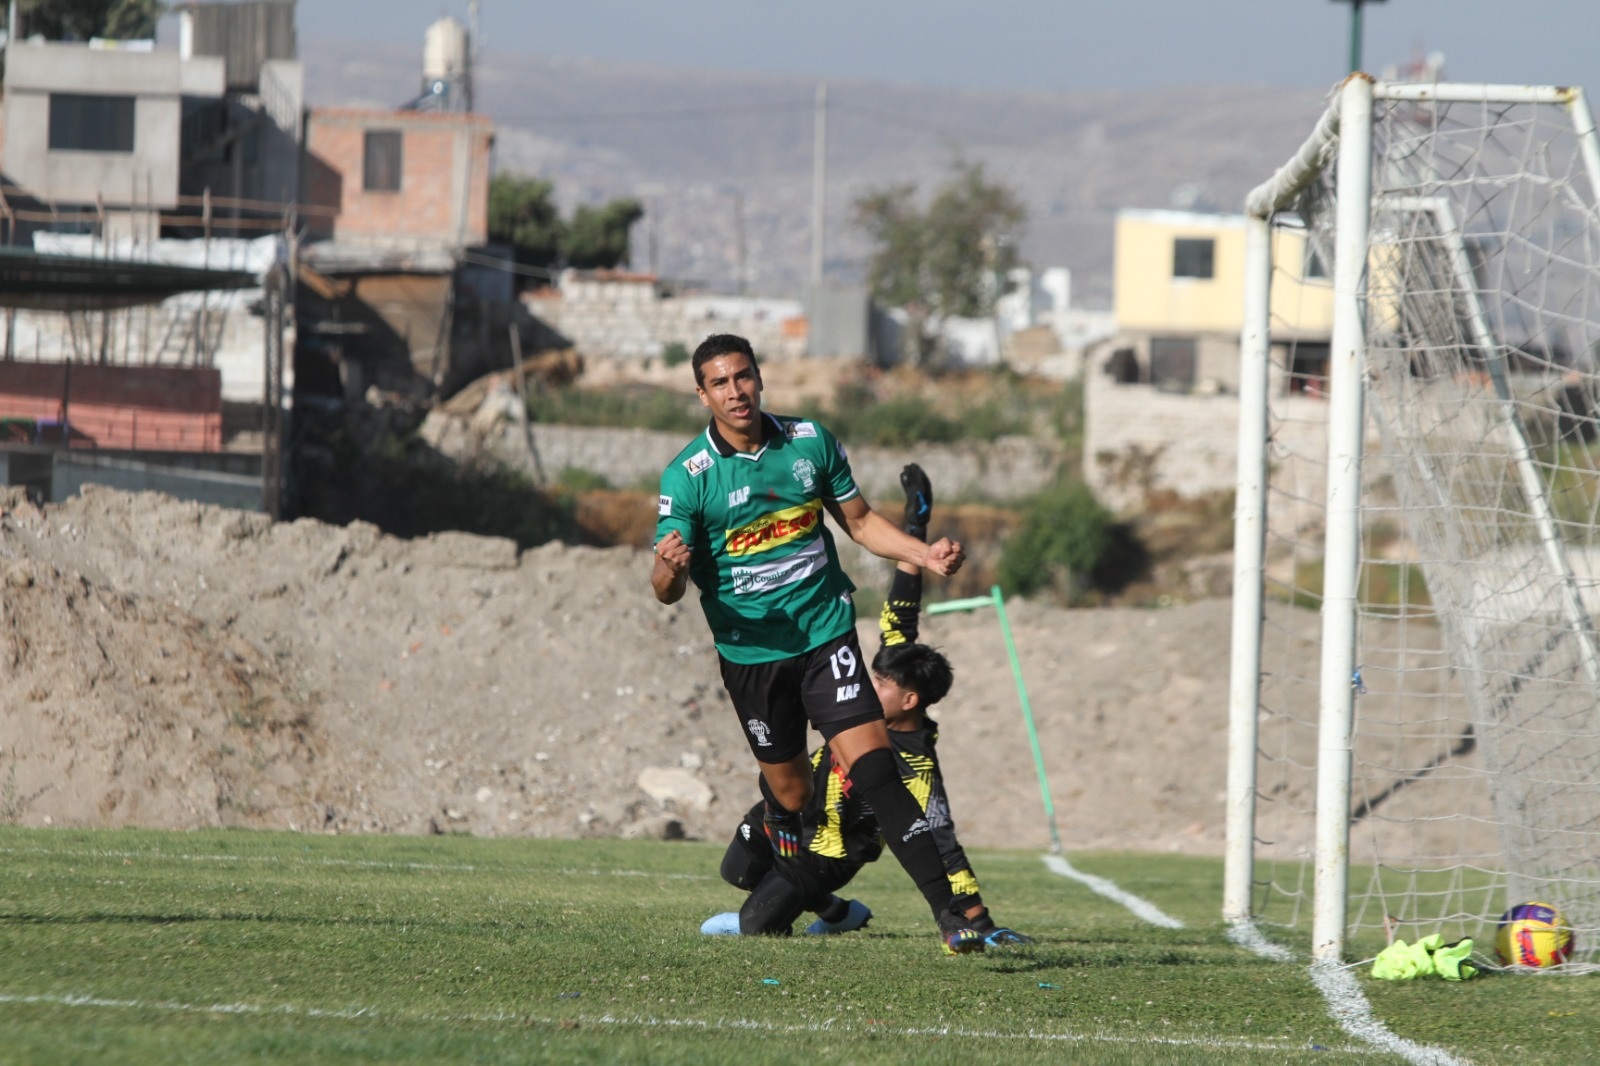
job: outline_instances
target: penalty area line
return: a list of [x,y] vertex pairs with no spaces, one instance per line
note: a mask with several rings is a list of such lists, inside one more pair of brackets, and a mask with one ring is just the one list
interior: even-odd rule
[[[206,1014],[241,1017],[295,1017],[359,1021],[384,1020],[442,1024],[486,1024],[542,1025],[554,1028],[577,1024],[620,1028],[675,1029],[708,1032],[751,1032],[891,1036],[914,1038],[932,1036],[994,1041],[1165,1046],[1206,1049],[1275,1052],[1301,1050],[1301,1044],[1204,1036],[1191,1037],[1034,1030],[988,1030],[956,1026],[898,1026],[873,1023],[836,1025],[834,1019],[815,1023],[779,1023],[737,1018],[694,1019],[642,1015],[554,1016],[507,1012],[441,1014],[403,1011],[381,1012],[366,1007],[337,1010],[290,1005],[222,1004],[192,1004],[174,1001],[148,1001],[80,995],[24,995],[0,993],[0,1005],[68,1007]],[[1359,1045],[1338,1049],[1353,1054],[1374,1054],[1376,1050]]]
[[1096,893],[1123,906],[1142,920],[1161,927],[1177,929],[1185,927],[1181,921],[1165,913],[1152,903],[1124,890],[1108,879],[1085,873],[1076,869],[1061,855],[1047,854],[1042,857],[1046,865],[1051,871],[1085,885]]

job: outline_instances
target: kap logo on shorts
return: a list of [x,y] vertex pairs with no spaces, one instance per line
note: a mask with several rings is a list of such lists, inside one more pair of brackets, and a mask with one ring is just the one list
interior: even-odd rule
[[768,513],[752,522],[726,532],[726,551],[729,556],[742,557],[762,553],[807,537],[817,529],[822,507],[820,500],[813,500],[803,505]]

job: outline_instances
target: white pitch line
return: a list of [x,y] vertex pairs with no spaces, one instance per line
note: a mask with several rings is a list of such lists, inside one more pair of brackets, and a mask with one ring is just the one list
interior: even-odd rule
[[1295,959],[1294,953],[1287,948],[1273,942],[1264,936],[1253,921],[1231,923],[1226,934],[1230,941],[1261,957],[1272,961],[1291,962]]
[[1080,882],[1098,894],[1122,905],[1144,921],[1167,928],[1184,928],[1183,922],[1168,915],[1152,903],[1122,889],[1110,880],[1077,870],[1062,855],[1048,854],[1042,857],[1047,867],[1057,874]]
[[662,873],[632,869],[495,867],[472,864],[453,864],[410,861],[364,860],[268,855],[201,854],[103,850],[68,850],[44,848],[22,848],[0,847],[0,854],[99,859],[131,859],[194,862],[244,863],[249,862],[271,865],[322,866],[381,869],[522,874],[534,871],[579,876],[705,881],[721,879],[706,874]]
[[[1330,1015],[1348,1035],[1365,1042],[1377,1050],[1400,1057],[1416,1066],[1467,1066],[1468,1061],[1455,1056],[1444,1049],[1416,1043],[1398,1036],[1372,1014],[1371,1008],[1358,983],[1343,965],[1329,962],[1313,962],[1309,969],[1312,982],[1323,997]],[[1280,962],[1294,961],[1295,955],[1286,948],[1267,939],[1252,922],[1238,922],[1231,925],[1227,934],[1229,940],[1261,957]]]
[[1330,1012],[1347,1034],[1368,1042],[1378,1048],[1400,1056],[1418,1066],[1465,1066],[1466,1060],[1457,1058],[1444,1049],[1416,1043],[1397,1036],[1372,1014],[1370,1006],[1356,981],[1344,967],[1336,963],[1316,962],[1311,965],[1311,977],[1328,1004]]
[[195,862],[290,864],[309,866],[333,866],[367,868],[477,872],[481,867],[469,864],[448,864],[324,858],[309,858],[289,856],[174,853],[109,850],[73,850],[42,848],[22,848],[0,847],[0,854],[21,855],[35,855],[81,859],[132,859]]
[[[877,1024],[793,1023],[775,1023],[745,1019],[662,1018],[647,1016],[541,1016],[507,1012],[443,1014],[400,1012],[383,1015],[366,1007],[337,1010],[289,1005],[268,1006],[242,1003],[204,1005],[169,1001],[147,1001],[79,995],[21,995],[0,993],[0,1005],[11,1004],[196,1013],[235,1016],[297,1016],[343,1020],[387,1019],[429,1023],[496,1023],[558,1025],[565,1023],[635,1028],[673,1028],[703,1031],[737,1031],[782,1033],[957,1037],[988,1041],[1005,1040],[1056,1043],[1092,1043],[1274,1052],[1302,1050],[1304,1046],[1289,1042],[1269,1042],[1207,1037],[1185,1037],[1096,1033],[980,1030],[959,1026],[904,1027]],[[1360,1045],[1337,1049],[1351,1054],[1376,1054],[1373,1049]]]

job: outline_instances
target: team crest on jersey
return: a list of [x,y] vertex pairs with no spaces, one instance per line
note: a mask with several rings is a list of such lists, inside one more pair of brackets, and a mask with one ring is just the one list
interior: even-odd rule
[[747,730],[756,741],[759,747],[770,747],[771,743],[768,738],[770,730],[767,724],[757,719],[752,718],[745,723]]
[[815,490],[816,467],[810,460],[802,458],[796,461],[792,468],[794,478],[801,483],[804,489],[809,492]]
[[673,497],[661,494],[658,498],[658,516],[669,517],[672,513]]
[[807,438],[815,438],[817,434],[816,426],[810,422],[793,422],[785,424],[785,433],[790,439]]
[[703,449],[695,455],[684,461],[683,465],[690,476],[694,477],[707,470],[713,465],[713,461],[708,451]]

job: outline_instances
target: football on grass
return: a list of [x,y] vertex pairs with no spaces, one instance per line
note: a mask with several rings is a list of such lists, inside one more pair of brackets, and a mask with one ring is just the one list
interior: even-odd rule
[[1556,966],[1566,961],[1574,947],[1574,937],[1566,920],[1557,908],[1544,902],[1527,902],[1512,907],[1501,916],[1496,937],[1496,950],[1500,961],[1507,966],[1521,966],[1537,968]]

